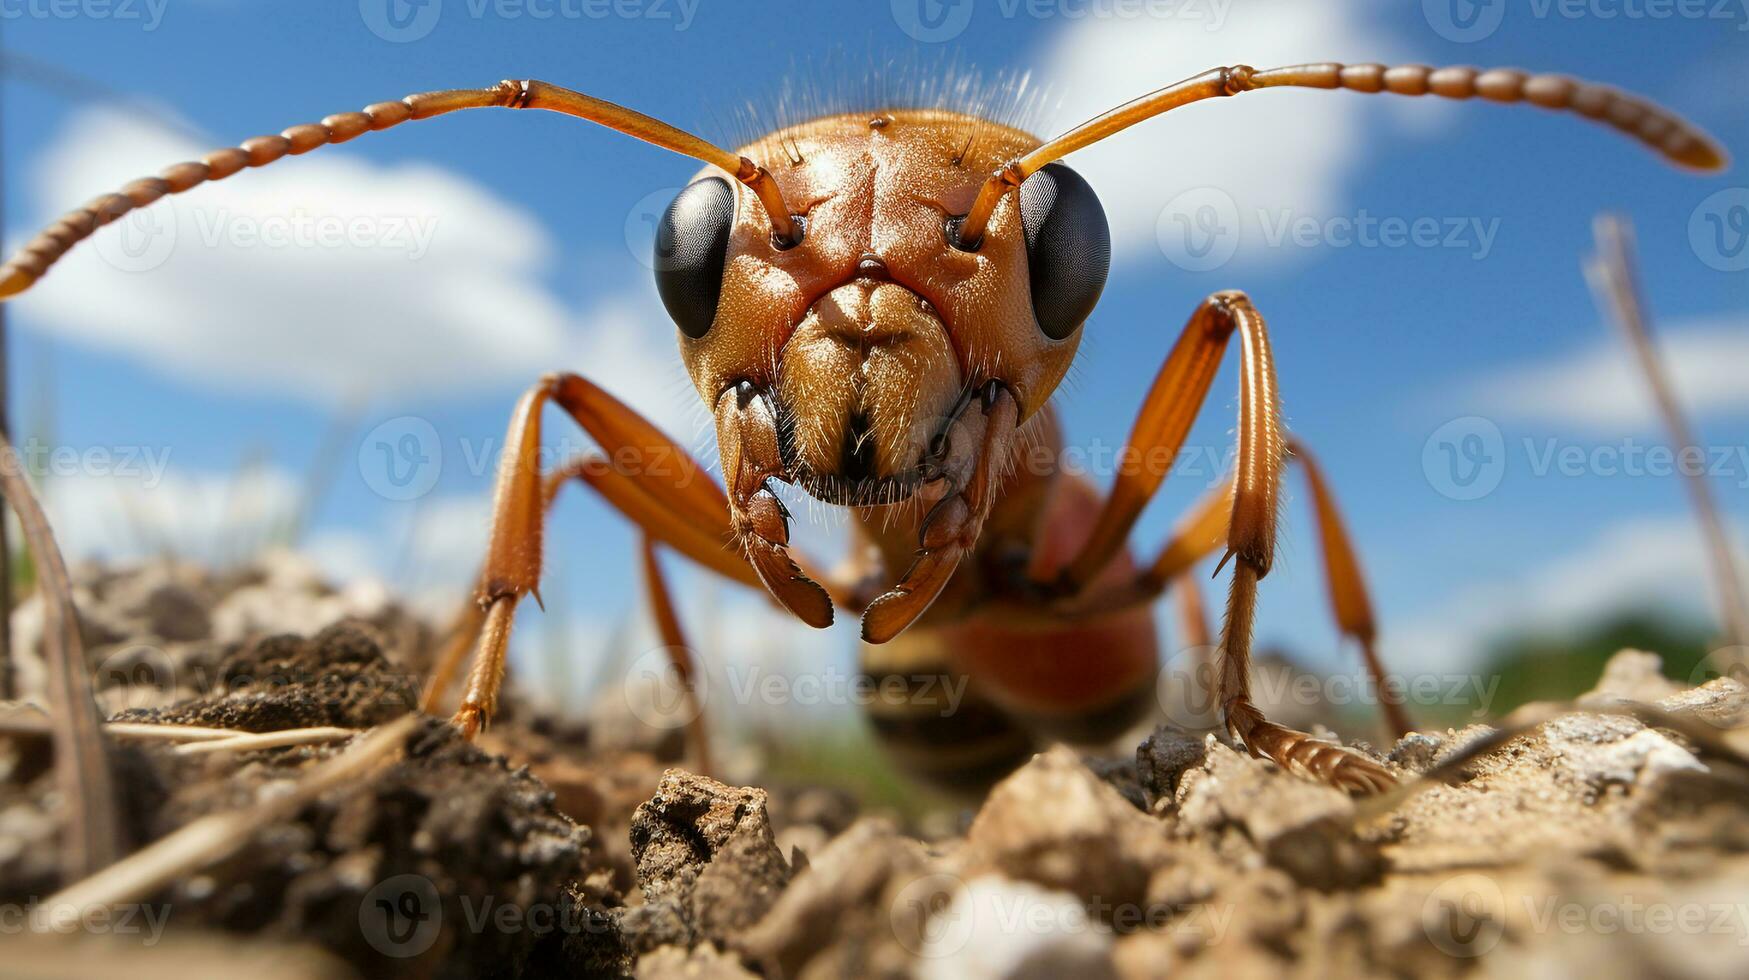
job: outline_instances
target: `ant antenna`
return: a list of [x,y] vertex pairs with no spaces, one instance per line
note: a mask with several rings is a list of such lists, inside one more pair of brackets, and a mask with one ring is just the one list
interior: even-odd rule
[[361,111],[328,116],[322,122],[294,126],[275,136],[254,137],[234,148],[218,150],[197,161],[172,165],[158,176],[139,179],[66,215],[31,241],[0,269],[0,301],[24,292],[76,243],[131,211],[209,181],[223,179],[247,167],[263,167],[286,156],[301,154],[325,145],[342,143],[362,134],[463,109],[485,108],[544,109],[585,119],[720,168],[748,186],[760,200],[771,221],[774,241],[784,248],[800,242],[801,224],[788,210],[781,191],[769,173],[753,161],[637,111],[541,81],[511,79],[487,88],[427,92],[369,106]]
[[1572,112],[1605,123],[1642,142],[1678,165],[1701,171],[1718,171],[1727,164],[1727,155],[1707,134],[1672,112],[1616,89],[1556,74],[1532,74],[1516,69],[1479,69],[1471,67],[1388,66],[1377,64],[1320,63],[1261,70],[1245,65],[1216,68],[1155,91],[1094,118],[1049,141],[995,172],[984,184],[957,232],[959,248],[975,250],[999,201],[1044,165],[1148,119],[1194,102],[1266,88],[1295,87],[1418,96],[1432,94],[1453,99],[1481,98],[1499,103],[1529,103],[1553,110]]

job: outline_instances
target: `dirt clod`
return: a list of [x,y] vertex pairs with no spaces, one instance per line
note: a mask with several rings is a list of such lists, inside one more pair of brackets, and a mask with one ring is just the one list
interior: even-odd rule
[[764,790],[732,787],[679,769],[666,771],[653,798],[639,807],[630,824],[631,849],[646,907],[627,924],[642,929],[640,944],[656,937],[687,945],[701,937],[725,942],[763,917],[791,878],[791,869],[774,840]]
[[1131,904],[1141,899],[1152,867],[1166,859],[1168,845],[1158,824],[1086,767],[1077,754],[1060,746],[1041,754],[993,788],[967,833],[966,869],[973,873],[985,869],[1096,901]]
[[1228,842],[1232,849],[1253,852],[1269,865],[1281,870],[1306,887],[1324,889],[1361,884],[1377,876],[1381,865],[1377,847],[1357,834],[1354,825],[1355,803],[1349,796],[1333,788],[1302,779],[1273,766],[1264,766],[1209,738],[1203,767],[1186,775],[1181,784],[1177,801],[1181,829],[1202,840],[1217,841],[1236,833]]
[[[617,746],[595,727],[513,712],[473,745],[439,719],[424,719],[401,757],[281,819],[263,822],[246,848],[202,863],[143,904],[166,911],[165,948],[209,948],[214,933],[242,949],[322,948],[362,974],[449,977],[1042,977],[1615,975],[1622,972],[1718,978],[1749,975],[1749,760],[1749,688],[1726,676],[1695,687],[1667,679],[1652,654],[1624,651],[1574,706],[1556,706],[1443,781],[1379,806],[1357,801],[1206,736],[1159,728],[1135,747],[1089,757],[1059,746],[1040,753],[993,788],[973,813],[911,823],[876,813],[840,792],[810,785],[733,786],[665,765],[646,741]],[[179,571],[88,571],[78,587],[93,608],[84,625],[115,717],[256,731],[325,725],[365,730],[411,711],[431,633],[281,568],[215,576]],[[287,792],[346,741],[188,755],[162,739],[121,746],[128,830],[137,848],[211,814],[237,812]],[[63,887],[54,855],[62,817],[45,740],[23,729],[0,738],[0,907],[21,906]],[[1404,736],[1381,759],[1408,783],[1500,731],[1483,724]],[[314,621],[287,633],[286,614]]]
[[1153,808],[1174,798],[1182,776],[1188,770],[1202,765],[1207,755],[1207,744],[1203,736],[1171,728],[1162,727],[1155,730],[1136,750],[1136,765],[1141,786],[1146,795],[1147,806]]

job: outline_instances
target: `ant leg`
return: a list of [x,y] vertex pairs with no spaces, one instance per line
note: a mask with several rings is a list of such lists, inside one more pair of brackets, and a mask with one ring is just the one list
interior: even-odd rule
[[[1380,695],[1382,715],[1393,739],[1414,729],[1401,702],[1392,696],[1376,646],[1376,627],[1368,590],[1353,546],[1321,469],[1303,443],[1290,435],[1288,439],[1289,462],[1299,464],[1307,479],[1318,529],[1332,619],[1340,632],[1357,643],[1366,669]],[[1127,582],[1099,590],[1091,590],[1068,600],[1068,614],[1079,615],[1119,610],[1155,600],[1168,586],[1176,591],[1196,587],[1189,568],[1219,548],[1225,540],[1227,512],[1233,492],[1230,483],[1205,497],[1183,518],[1154,562]],[[1194,615],[1185,607],[1186,592],[1179,591],[1181,619]],[[1188,626],[1186,646],[1205,645],[1208,640],[1194,641]]]
[[1288,446],[1291,460],[1301,465],[1308,484],[1317,522],[1331,612],[1339,630],[1358,644],[1366,668],[1379,694],[1381,710],[1392,738],[1400,737],[1413,729],[1403,703],[1390,693],[1383,666],[1376,649],[1376,627],[1371,602],[1357,555],[1328,485],[1316,460],[1300,441],[1290,436]]
[[[1259,320],[1244,293],[1222,292],[1205,299],[1193,313],[1157,375],[1141,407],[1126,444],[1124,460],[1135,464],[1122,467],[1086,542],[1059,575],[1056,584],[1059,592],[1076,595],[1086,589],[1119,552],[1144,507],[1161,486],[1208,394],[1232,333],[1245,318]],[[1246,339],[1247,363],[1262,358],[1262,376],[1274,381],[1267,346],[1253,352],[1253,341]],[[1249,514],[1249,518],[1273,517],[1273,513]],[[1266,502],[1273,508],[1273,493]],[[1270,450],[1279,455],[1279,445]]]
[[[1281,475],[1287,454],[1273,357],[1264,321],[1244,293],[1231,291],[1214,294],[1198,307],[1156,378],[1129,439],[1130,458],[1148,462],[1121,472],[1089,539],[1055,584],[1069,609],[1106,609],[1157,594],[1169,580],[1191,567],[1218,539],[1218,515],[1226,510],[1226,553],[1221,566],[1232,560],[1235,567],[1220,638],[1217,701],[1225,712],[1227,729],[1255,755],[1353,792],[1377,792],[1395,783],[1386,770],[1362,756],[1267,720],[1252,701],[1250,690],[1250,645],[1259,583],[1272,565]],[[1228,342],[1237,331],[1242,347],[1237,466],[1230,488],[1203,500],[1158,558],[1137,580],[1107,595],[1083,596],[1099,572],[1117,554],[1140,512],[1165,479],[1167,461],[1175,458],[1207,394]]]
[[[693,541],[692,550],[680,549],[698,563],[730,579],[753,588],[761,587],[749,568],[731,552],[719,549],[709,551],[701,550],[707,543],[685,527],[676,526],[660,507],[660,502],[643,493],[638,482],[616,472],[601,456],[592,454],[575,458],[543,478],[542,509],[549,512],[561,488],[575,479],[590,487],[628,519],[642,528],[667,524],[671,539],[683,537]],[[485,607],[472,597],[461,606],[446,633],[447,639],[439,654],[422,693],[420,708],[426,714],[438,714],[443,701],[468,653],[475,648],[485,623]],[[484,569],[475,580],[484,579]],[[687,466],[699,465],[689,460]]]
[[[470,738],[491,716],[502,677],[515,606],[528,594],[538,597],[544,513],[557,487],[568,477],[580,478],[657,541],[726,577],[758,589],[761,582],[736,544],[725,494],[690,455],[646,420],[588,380],[572,373],[548,376],[522,397],[510,422],[494,497],[492,533],[475,598],[480,609],[477,650],[455,723]],[[549,399],[557,403],[597,442],[601,455],[582,458],[543,482],[539,467],[541,411]]]
[[1195,575],[1185,574],[1175,578],[1171,586],[1175,599],[1175,609],[1183,645],[1187,648],[1205,648],[1211,644],[1212,634],[1209,628],[1200,585]]
[[447,637],[422,690],[419,709],[424,714],[437,714],[444,699],[469,651],[476,645],[485,619],[484,610],[478,602],[470,598],[462,603],[445,635]]
[[696,668],[692,646],[688,644],[657,556],[655,543],[648,532],[640,532],[640,566],[651,613],[685,699],[687,712],[686,735],[695,771],[709,777],[713,770],[707,728],[702,707],[696,696]]

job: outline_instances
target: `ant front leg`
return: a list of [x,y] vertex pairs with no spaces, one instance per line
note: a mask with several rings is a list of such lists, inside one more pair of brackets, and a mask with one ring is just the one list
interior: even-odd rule
[[[1281,422],[1276,375],[1265,323],[1244,293],[1231,290],[1213,295],[1199,306],[1161,369],[1138,416],[1125,458],[1145,461],[1121,472],[1087,542],[1054,584],[1069,611],[1109,610],[1149,599],[1218,544],[1224,516],[1226,552],[1221,564],[1234,563],[1233,577],[1220,636],[1216,694],[1229,730],[1251,753],[1352,792],[1377,792],[1395,784],[1389,772],[1362,756],[1267,720],[1251,700],[1249,655],[1258,584],[1273,562],[1281,476],[1287,457],[1287,439]],[[1132,581],[1103,592],[1089,592],[1089,586],[1120,550],[1139,514],[1166,477],[1167,460],[1175,459],[1206,397],[1228,342],[1237,331],[1242,349],[1237,463],[1231,484],[1200,503],[1154,562]]]
[[[586,483],[651,538],[727,578],[758,588],[761,582],[736,549],[726,496],[689,454],[642,417],[590,381],[573,373],[547,376],[521,399],[510,423],[495,492],[491,537],[475,595],[476,611],[460,616],[456,638],[435,671],[424,700],[428,710],[435,706],[467,647],[478,637],[477,650],[455,724],[470,738],[488,721],[496,705],[515,608],[525,595],[538,595],[545,513],[561,486],[573,479]],[[543,478],[539,465],[541,411],[549,400],[558,404],[599,444],[600,455],[586,456]]]

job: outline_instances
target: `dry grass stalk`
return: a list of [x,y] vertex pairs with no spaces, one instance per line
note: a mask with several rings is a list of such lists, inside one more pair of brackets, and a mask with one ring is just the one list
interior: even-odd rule
[[212,741],[228,739],[250,734],[241,730],[180,725],[136,722],[108,722],[104,727],[106,732],[119,739],[130,739],[146,741]]
[[54,745],[57,779],[67,812],[61,861],[64,880],[78,880],[115,862],[123,851],[118,803],[106,740],[100,726],[101,719],[92,696],[68,574],[49,523],[27,479],[23,462],[5,436],[0,434],[0,492],[16,514],[38,570],[38,586],[43,595],[45,652],[51,734]]
[[[1659,413],[1678,456],[1698,451],[1698,444],[1676,398],[1674,388],[1652,340],[1635,261],[1632,228],[1624,218],[1606,214],[1598,216],[1594,226],[1597,254],[1585,261],[1584,272],[1605,315],[1613,318],[1628,340],[1653,395]],[[1749,656],[1749,598],[1745,594],[1726,526],[1702,469],[1681,467],[1711,560],[1726,642],[1739,648],[1740,658]],[[1740,662],[1723,667],[1749,666]]]
[[[260,734],[241,730],[143,722],[105,722],[102,727],[108,735],[119,740],[191,742],[219,741]],[[0,715],[0,735],[49,735],[52,727],[49,717],[32,706]],[[348,735],[356,733],[348,729]]]
[[239,733],[227,738],[198,740],[177,746],[173,751],[180,755],[196,755],[232,751],[249,751],[314,744],[342,740],[358,734],[357,730],[333,727],[311,727],[260,733]]

